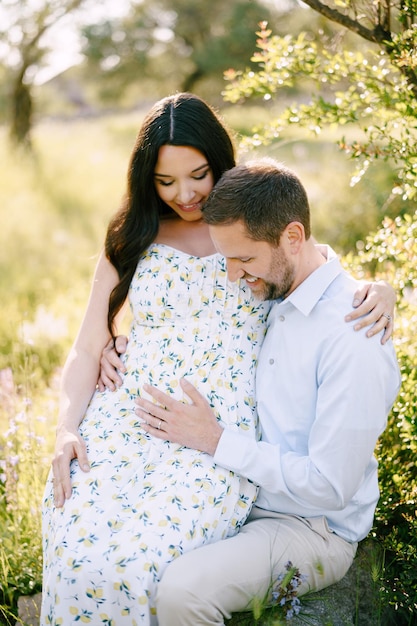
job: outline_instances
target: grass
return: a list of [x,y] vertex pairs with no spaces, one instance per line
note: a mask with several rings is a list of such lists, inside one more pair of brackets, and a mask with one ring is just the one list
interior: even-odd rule
[[[41,586],[41,543],[40,511],[43,489],[52,451],[57,410],[57,379],[66,354],[80,322],[87,299],[96,260],[102,244],[108,219],[118,205],[124,189],[127,164],[142,114],[137,113],[123,116],[110,116],[100,119],[42,123],[34,130],[34,155],[11,153],[7,145],[5,128],[0,128],[0,205],[2,213],[2,226],[0,230],[0,254],[2,315],[0,319],[0,523],[3,530],[0,539],[0,623],[14,623],[18,596],[36,592]],[[381,187],[376,180],[367,185],[367,190],[349,188],[349,165],[337,151],[330,138],[312,143],[295,134],[291,141],[270,147],[267,151],[297,170],[305,184],[311,199],[317,237],[330,243],[339,251],[355,250],[356,240],[378,225]],[[245,126],[230,110],[225,117],[243,133],[259,116],[254,109],[249,116],[245,110]],[[384,604],[396,601],[392,587],[378,585]],[[278,617],[271,612],[266,619],[276,624]],[[373,187],[378,187],[378,194],[372,194]]]
[[0,623],[12,623],[15,616],[19,596],[35,593],[41,589],[42,566],[40,504],[49,462],[49,450],[51,449],[53,428],[49,428],[50,420],[56,412],[56,401],[51,388],[33,401],[26,393],[27,389],[19,388],[15,385],[11,369],[2,369],[0,373],[0,393],[1,403],[0,422],[2,435],[0,440],[0,522],[2,529],[0,541]]

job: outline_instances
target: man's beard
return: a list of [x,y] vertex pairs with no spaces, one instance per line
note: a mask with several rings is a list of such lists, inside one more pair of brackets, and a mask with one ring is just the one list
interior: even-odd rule
[[281,282],[280,284],[276,284],[268,282],[264,282],[263,292],[261,296],[256,296],[263,300],[269,300],[284,299],[288,293],[292,285],[293,281],[293,276],[291,272],[286,278],[285,282]]
[[294,281],[295,271],[292,265],[287,260],[285,256],[281,250],[277,249],[274,255],[270,270],[270,276],[276,276],[277,282],[263,281],[262,289],[257,293],[254,292],[254,296],[258,299],[263,300],[269,300],[284,299],[290,291]]

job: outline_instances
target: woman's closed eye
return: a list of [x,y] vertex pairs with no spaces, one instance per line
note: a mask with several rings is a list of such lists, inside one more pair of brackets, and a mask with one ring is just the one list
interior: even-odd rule
[[[210,167],[207,167],[207,168],[197,174],[190,176],[190,179],[198,181],[204,180],[210,173],[211,171]],[[155,183],[160,185],[164,187],[168,187],[174,184],[175,180],[163,177],[165,178],[158,178],[160,177],[155,176]]]
[[165,187],[171,186],[174,182],[173,180],[169,180],[155,179],[155,183]]
[[207,168],[204,172],[198,175],[191,177],[195,180],[202,180],[206,178],[210,171],[210,168]]

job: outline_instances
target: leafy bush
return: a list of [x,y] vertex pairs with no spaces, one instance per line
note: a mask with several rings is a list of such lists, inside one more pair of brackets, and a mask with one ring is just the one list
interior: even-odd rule
[[346,261],[354,273],[364,276],[375,275],[390,282],[398,292],[396,324],[394,340],[402,376],[402,386],[396,402],[390,414],[387,427],[380,439],[377,450],[381,495],[376,514],[373,535],[380,541],[386,552],[385,569],[381,583],[382,600],[399,614],[397,623],[408,623],[409,617],[417,611],[417,519],[416,515],[417,489],[417,337],[417,213],[392,220],[386,218],[382,227],[376,234],[369,236],[364,249],[356,256],[347,257]]
[[[416,28],[409,30],[409,40],[399,38],[397,44],[408,42],[410,54],[410,73],[404,72],[398,61],[394,64],[384,49],[374,48],[349,50],[313,33],[302,32],[294,36],[290,34],[282,37],[273,34],[263,21],[258,32],[257,49],[251,60],[258,64],[258,70],[235,71],[231,69],[224,73],[229,83],[224,94],[226,100],[234,103],[258,97],[284,105],[271,121],[255,129],[250,143],[258,145],[283,136],[288,128],[296,126],[318,136],[325,127],[337,128],[339,133],[350,126],[355,136],[351,139],[347,133],[338,140],[339,147],[355,161],[356,167],[351,179],[355,185],[376,161],[389,161],[396,175],[392,182],[390,202],[396,197],[411,200],[416,199],[417,190],[416,173],[417,164],[415,151],[416,133],[416,99],[415,86],[406,79],[415,73],[415,48]],[[287,105],[287,96],[296,87],[299,92],[303,89],[312,95],[306,99],[294,97],[294,102]]]

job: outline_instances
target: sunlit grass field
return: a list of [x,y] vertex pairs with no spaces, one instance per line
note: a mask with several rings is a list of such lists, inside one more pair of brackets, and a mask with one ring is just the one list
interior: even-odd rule
[[[11,152],[5,128],[0,128],[0,301],[0,524],[3,529],[0,538],[0,624],[6,605],[13,608],[18,596],[39,590],[41,582],[41,554],[40,503],[52,451],[57,413],[57,394],[59,373],[84,311],[97,258],[102,247],[108,219],[118,206],[124,190],[128,161],[143,113],[66,121],[44,121],[35,127],[33,135],[33,155]],[[382,218],[379,213],[382,170],[367,185],[352,189],[349,185],[350,166],[329,138],[314,143],[294,134],[291,140],[263,150],[295,169],[302,179],[310,196],[315,234],[318,239],[331,244],[341,253],[355,248],[355,241],[369,230],[377,228]],[[226,122],[240,131],[249,132],[252,125],[259,123],[263,113],[256,108],[238,115],[235,110],[225,111]]]

